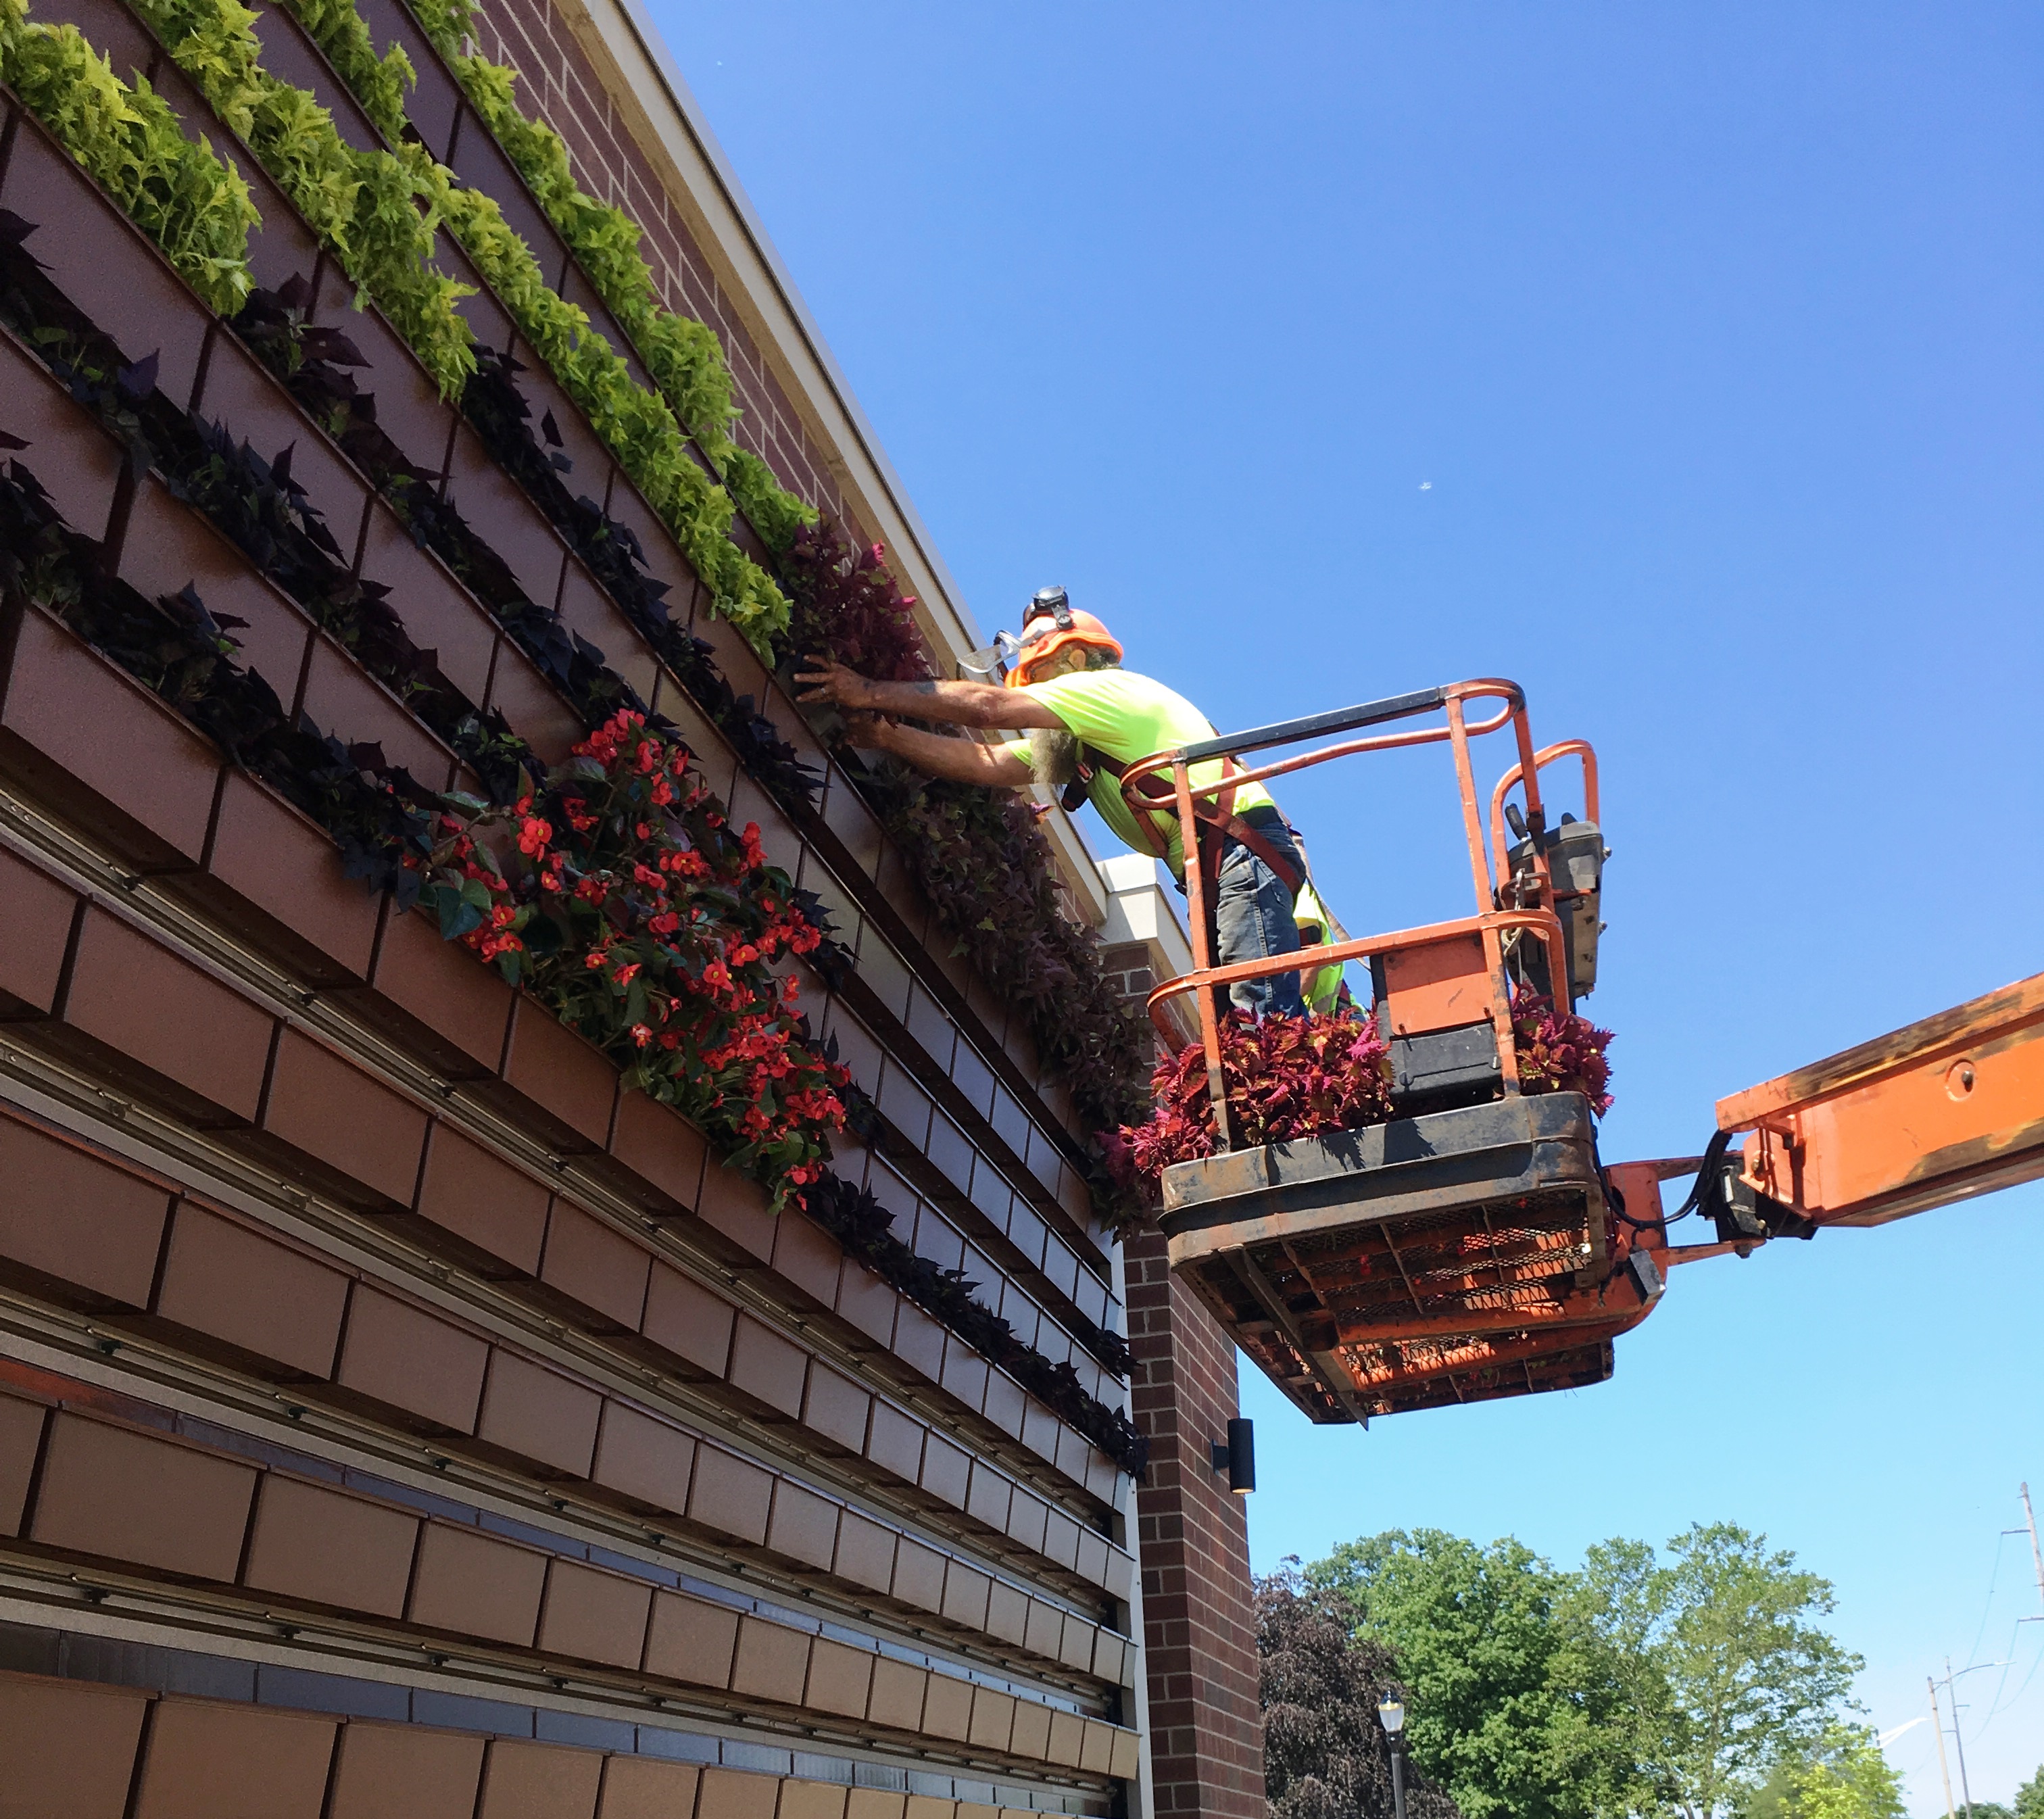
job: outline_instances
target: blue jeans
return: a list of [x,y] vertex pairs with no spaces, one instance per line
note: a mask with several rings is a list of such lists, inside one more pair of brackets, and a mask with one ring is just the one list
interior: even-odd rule
[[[1219,965],[1298,952],[1301,944],[1293,913],[1293,894],[1274,871],[1246,845],[1231,836],[1224,837],[1215,908]],[[1299,973],[1288,972],[1237,983],[1229,988],[1232,1007],[1261,1015],[1303,1017],[1305,1013]],[[1304,866],[1281,813],[1260,804],[1241,817],[1278,856],[1302,875]]]

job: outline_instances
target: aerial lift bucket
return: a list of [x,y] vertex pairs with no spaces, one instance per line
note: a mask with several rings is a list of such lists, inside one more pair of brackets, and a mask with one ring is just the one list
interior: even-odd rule
[[[1200,867],[1187,867],[1195,967],[1151,994],[1151,1015],[1169,1043],[1172,1001],[1190,993],[1198,1008],[1218,1153],[1164,1171],[1162,1221],[1173,1267],[1278,1387],[1316,1421],[1331,1421],[1597,1383],[1611,1375],[1612,1338],[1645,1317],[1662,1290],[1658,1227],[1627,1216],[1597,1157],[1592,1109],[1581,1094],[1522,1091],[1510,1009],[1515,983],[1533,983],[1566,1012],[1594,979],[1602,859],[1594,753],[1581,740],[1535,751],[1517,684],[1481,679],[1204,742],[1130,766],[1122,786],[1137,815],[1164,799],[1149,779],[1168,776],[1187,852],[1197,840],[1192,767],[1227,760],[1233,787],[1372,751],[1444,742],[1454,757],[1477,910],[1471,917],[1383,935],[1327,942],[1292,955],[1217,967]],[[1391,1053],[1393,1121],[1258,1148],[1238,1144],[1222,1086],[1220,1040],[1222,997],[1235,981],[1368,959],[1377,1017]],[[1539,786],[1542,768],[1569,755],[1582,761],[1587,820],[1547,826]],[[1470,741],[1509,726],[1518,755],[1492,794],[1487,831],[1474,785]],[[1242,755],[1439,714],[1439,722],[1354,737],[1245,771]],[[1466,703],[1500,704],[1472,723]],[[1523,813],[1505,800],[1516,786],[1524,795]]]

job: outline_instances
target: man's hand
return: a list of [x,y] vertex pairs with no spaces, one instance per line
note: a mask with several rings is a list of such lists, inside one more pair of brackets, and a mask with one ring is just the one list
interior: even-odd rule
[[893,724],[883,716],[862,711],[849,711],[844,715],[844,740],[847,744],[861,750],[887,751],[893,749],[889,739]]
[[835,703],[850,710],[870,712],[877,704],[874,698],[874,684],[847,666],[827,658],[816,657],[806,660],[809,667],[794,678],[801,691],[797,698],[801,703]]

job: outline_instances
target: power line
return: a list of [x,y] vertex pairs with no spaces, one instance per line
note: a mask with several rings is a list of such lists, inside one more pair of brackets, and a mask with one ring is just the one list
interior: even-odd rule
[[1993,1602],[1998,1583],[1999,1568],[2005,1540],[2008,1534],[2020,1532],[2014,1530],[2004,1530],[1997,1542],[1996,1555],[1981,1621],[1973,1644],[1967,1652],[1969,1663],[1977,1659],[1980,1646],[1992,1616]]
[[[2031,1544],[2040,1602],[2044,1606],[2044,1550],[2040,1550],[2036,1521],[2026,1480],[2018,1488],[2026,1516],[2024,1526],[2001,1531],[2001,1540],[2011,1535],[2027,1535]],[[2018,1617],[2011,1630],[2011,1659],[2005,1666],[1993,1700],[1976,1736],[1984,1734],[2003,1706],[2003,1698],[2016,1654],[2023,1624],[2044,1621],[2044,1611],[2037,1615]],[[2044,1659],[2044,1648],[2041,1648],[2016,1695],[2015,1703],[2019,1703]],[[1998,1575],[2000,1542],[1997,1543],[1996,1571]]]
[[2031,1682],[2035,1679],[2039,1666],[2044,1666],[2044,1649],[2040,1649],[2038,1659],[2033,1663],[2031,1668],[2024,1682],[2019,1690],[2014,1702],[2019,1702],[2027,1690]]
[[[2011,1644],[2011,1656],[2005,1665],[1988,1715],[1982,1721],[1976,1737],[1984,1734],[2003,1706],[2003,1697],[2009,1675],[2015,1662],[2015,1652],[2021,1632],[2019,1624],[2012,1630]],[[2028,1676],[2019,1690],[2015,1702],[2019,1702],[2028,1684]],[[2033,1663],[2031,1674],[2034,1674],[2036,1663]],[[2044,1659],[2044,1652],[2040,1652],[2040,1659]]]

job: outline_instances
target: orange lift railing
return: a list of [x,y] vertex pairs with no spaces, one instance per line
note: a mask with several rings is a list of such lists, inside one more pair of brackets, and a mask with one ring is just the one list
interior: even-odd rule
[[[1150,1014],[1170,1044],[1169,1006],[1193,994],[1215,1117],[1216,1155],[1166,1169],[1161,1219],[1174,1268],[1280,1388],[1316,1421],[1334,1421],[1596,1383],[1612,1373],[1612,1341],[1657,1305],[1669,1267],[1838,1225],[1872,1225],[2044,1175],[2044,974],[1719,1102],[1717,1133],[1701,1156],[1604,1165],[1582,1094],[1522,1091],[1511,1013],[1514,984],[1531,983],[1566,1013],[1595,980],[1603,848],[1596,755],[1580,740],[1535,749],[1521,690],[1512,682],[1484,678],[1192,744],[1129,766],[1121,782],[1132,813],[1175,812],[1188,854],[1197,852],[1197,803],[1343,757],[1435,743],[1450,748],[1474,899],[1473,915],[1225,967],[1215,965],[1208,875],[1188,866],[1193,970],[1151,992]],[[1231,1125],[1222,1071],[1222,995],[1234,982],[1368,958],[1378,1027],[1392,1049],[1393,1117],[1389,1124],[1246,1149]],[[1581,762],[1586,821],[1548,825],[1540,773],[1570,756]],[[1480,806],[1470,744],[1508,728],[1516,756]],[[1694,1212],[1716,1227],[1711,1242],[1671,1244],[1668,1226]],[[1246,768],[1242,756],[1331,737],[1334,743]],[[1672,1215],[1662,1210],[1662,1183],[1694,1176],[1689,1198]],[[1194,788],[1193,769],[1219,762],[1221,780]],[[1439,721],[1386,733],[1364,730],[1437,714]]]
[[[1406,929],[1324,942],[1294,954],[1216,966],[1206,874],[1187,866],[1194,969],[1151,994],[1150,1013],[1168,1043],[1173,1001],[1194,994],[1220,1154],[1166,1170],[1162,1219],[1174,1265],[1278,1385],[1316,1421],[1366,1420],[1373,1413],[1593,1383],[1610,1374],[1612,1337],[1642,1317],[1660,1290],[1657,1233],[1626,1224],[1605,1193],[1589,1106],[1581,1094],[1522,1094],[1511,1009],[1515,982],[1535,980],[1566,1013],[1593,978],[1601,861],[1595,753],[1580,740],[1536,749],[1522,690],[1512,681],[1482,678],[1189,745],[1130,765],[1121,784],[1134,813],[1174,809],[1188,854],[1197,852],[1197,803],[1338,759],[1433,744],[1450,748],[1473,898],[1472,914]],[[1395,1121],[1388,1125],[1243,1150],[1229,1113],[1221,1067],[1221,996],[1234,982],[1368,959],[1379,1025],[1393,1053]],[[1581,760],[1588,821],[1548,828],[1542,771],[1567,756]],[[1516,756],[1485,803],[1477,783],[1471,742],[1508,731]],[[1334,742],[1244,768],[1242,756],[1332,737]],[[1194,788],[1194,769],[1218,763],[1220,778]],[[1428,725],[1366,731],[1426,717]]]
[[[1558,1008],[1572,1008],[1566,934],[1555,910],[1538,773],[1550,761],[1573,753],[1583,760],[1589,821],[1597,819],[1595,757],[1586,741],[1572,741],[1535,752],[1522,690],[1509,680],[1482,678],[1198,743],[1129,765],[1121,779],[1124,796],[1137,818],[1167,806],[1176,809],[1187,854],[1197,851],[1193,769],[1220,760],[1228,774],[1202,798],[1366,752],[1445,743],[1451,748],[1474,894],[1474,915],[1412,929],[1321,944],[1297,953],[1216,967],[1206,880],[1197,864],[1186,867],[1194,969],[1155,988],[1148,1001],[1151,1017],[1167,1043],[1173,1033],[1166,1007],[1177,996],[1197,992],[1201,1034],[1216,1113],[1217,1147],[1231,1148],[1235,1140],[1220,1079],[1218,997],[1237,981],[1327,967],[1364,957],[1382,963],[1393,1028],[1404,1034],[1473,1021],[1468,1010],[1480,1002],[1492,1031],[1504,1092],[1519,1092],[1504,952],[1523,933],[1543,945]],[[1470,741],[1509,725],[1520,756],[1491,797],[1492,836],[1487,840],[1470,754]],[[1241,755],[1439,711],[1445,724],[1355,738],[1244,771],[1234,762]],[[1508,877],[1502,815],[1506,794],[1516,783],[1524,786],[1527,863]],[[1470,723],[1465,703],[1500,702],[1489,717]],[[1170,775],[1169,802],[1145,786]]]

